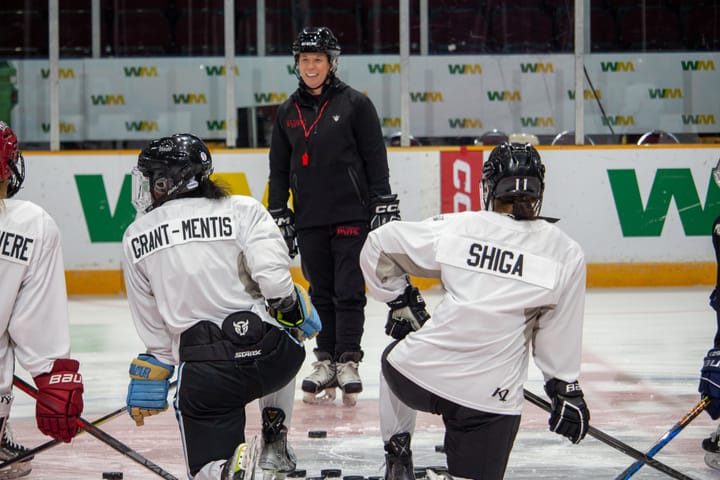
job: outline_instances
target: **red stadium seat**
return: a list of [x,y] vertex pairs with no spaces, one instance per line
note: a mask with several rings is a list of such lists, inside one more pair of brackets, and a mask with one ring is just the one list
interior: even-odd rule
[[687,40],[687,45],[689,49],[707,50],[720,50],[720,5],[703,6],[692,9],[684,16],[683,23],[683,29],[686,34]]
[[553,27],[553,18],[543,9],[535,8],[496,7],[490,17],[490,34],[489,43],[491,50],[500,53],[513,53],[530,52],[534,53],[551,52],[554,34]]
[[[603,8],[591,9],[590,40],[592,52],[616,51],[620,50],[620,47],[615,20],[614,16],[608,11]],[[561,51],[572,51],[574,48],[574,17],[572,12],[566,12],[556,16],[557,28],[557,44]]]
[[187,55],[204,55],[217,56],[224,55],[224,13],[219,11],[199,9],[181,10],[175,25],[175,40],[179,53]]
[[359,16],[354,10],[333,8],[318,9],[314,8],[307,11],[307,15],[305,25],[310,26],[325,26],[331,29],[338,39],[343,54],[355,54],[362,53],[363,39],[363,34]]
[[112,46],[115,53],[119,55],[136,56],[147,56],[166,55],[172,52],[172,33],[168,17],[163,11],[155,10],[129,10],[117,12],[114,17],[113,28],[113,39]]
[[671,9],[660,6],[648,6],[644,8],[637,7],[621,9],[618,13],[618,26],[620,42],[623,48],[627,50],[657,50],[678,49],[682,48],[679,19],[677,14]]

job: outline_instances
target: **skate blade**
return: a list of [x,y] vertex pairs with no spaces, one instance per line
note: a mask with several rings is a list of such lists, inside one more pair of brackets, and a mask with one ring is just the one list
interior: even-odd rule
[[720,470],[720,454],[715,453],[705,452],[704,460],[707,466],[716,470]]
[[303,401],[304,403],[313,404],[324,404],[334,402],[336,398],[336,394],[335,387],[330,387],[332,388],[327,388],[322,391],[318,393],[304,392]]
[[31,473],[32,469],[31,463],[28,461],[22,461],[15,463],[5,469],[0,470],[0,480],[10,480],[20,478],[28,475]]
[[343,392],[343,405],[347,407],[352,407],[356,406],[358,394],[356,393],[347,393]]
[[288,474],[284,473],[275,472],[267,470],[263,470],[263,476],[262,480],[285,480],[287,475]]
[[426,478],[429,480],[453,480],[453,477],[449,473],[442,471],[437,471],[433,469],[428,468],[426,471]]

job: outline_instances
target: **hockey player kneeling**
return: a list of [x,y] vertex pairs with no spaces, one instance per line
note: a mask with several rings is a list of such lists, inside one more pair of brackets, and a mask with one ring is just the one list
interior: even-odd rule
[[[483,164],[482,189],[483,210],[441,215],[418,222],[394,221],[370,232],[361,253],[360,262],[370,295],[390,308],[384,331],[396,340],[385,349],[381,358],[380,421],[386,456],[385,480],[414,480],[411,440],[418,410],[441,415],[446,429],[443,448],[446,453],[449,474],[454,478],[502,480],[520,423],[529,358],[533,358],[546,380],[545,391],[552,401],[549,429],[578,444],[586,435],[590,415],[577,380],[581,363],[581,341],[586,277],[584,255],[581,246],[540,213],[545,184],[545,167],[533,145],[504,143],[495,147]],[[408,282],[409,275],[440,279],[444,295],[430,317],[419,291]]]
[[[295,471],[296,457],[287,439],[295,396],[295,378],[306,357],[304,341],[316,335],[321,323],[304,289],[292,283],[288,246],[268,210],[251,196],[231,195],[224,186],[210,178],[213,168],[211,153],[199,137],[185,133],[153,140],[140,152],[133,174],[133,202],[139,214],[123,236],[124,274],[130,312],[146,351],[131,361],[127,402],[129,414],[139,426],[168,408],[170,381],[177,368],[177,386],[172,404],[180,429],[187,471],[194,480],[252,480],[256,466],[276,476]],[[258,399],[262,424],[261,438],[246,437],[247,405]]]
[[70,442],[78,431],[77,421],[83,410],[83,384],[79,369],[79,362],[70,358],[70,332],[60,230],[51,216],[41,207],[31,201],[15,198],[25,181],[25,163],[16,134],[5,122],[0,121],[0,281],[0,343],[0,453],[0,480],[12,479],[29,475],[32,469],[33,452],[14,437],[9,420],[14,397],[12,388],[16,362],[32,376],[37,387],[36,404],[36,423],[40,431],[56,440]]

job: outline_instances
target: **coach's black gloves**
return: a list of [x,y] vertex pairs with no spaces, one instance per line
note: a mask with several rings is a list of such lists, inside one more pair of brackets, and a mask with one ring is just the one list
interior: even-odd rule
[[408,334],[413,331],[419,330],[426,321],[430,318],[430,314],[426,311],[426,303],[417,288],[409,284],[403,293],[395,299],[386,304],[391,308],[385,327],[385,333],[399,340],[403,338]]
[[714,420],[720,418],[720,349],[713,348],[708,351],[703,361],[698,391],[702,397],[708,396],[712,402],[704,409]]
[[287,207],[276,209],[270,209],[269,212],[280,229],[284,239],[287,245],[290,258],[294,258],[298,254],[298,250],[296,238],[296,233],[294,221],[294,213]]
[[590,414],[583,397],[583,393],[577,381],[569,383],[554,378],[545,383],[545,391],[551,400],[552,406],[549,422],[549,429],[568,438],[574,443],[579,443],[585,436],[589,427]]
[[381,195],[372,198],[370,204],[370,229],[373,230],[378,227],[392,221],[397,221],[401,220],[399,208],[399,201],[396,194],[389,194],[387,195]]

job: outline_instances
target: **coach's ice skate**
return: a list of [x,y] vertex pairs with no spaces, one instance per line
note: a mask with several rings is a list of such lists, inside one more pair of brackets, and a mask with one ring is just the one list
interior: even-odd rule
[[708,438],[703,440],[702,447],[706,451],[704,459],[706,465],[714,469],[720,470],[720,424],[716,431]]
[[363,354],[362,352],[346,352],[341,354],[336,365],[337,379],[337,383],[343,393],[343,404],[346,406],[355,406],[357,402],[357,396],[363,390],[362,383],[358,370]]
[[287,442],[287,428],[284,424],[285,416],[283,409],[268,407],[262,411],[262,451],[259,458],[258,465],[264,472],[264,477],[266,473],[276,473],[285,474],[294,471],[296,466],[296,457],[292,449]]
[[393,435],[385,445],[386,457],[386,465],[385,480],[415,480],[411,449],[410,448],[411,436],[407,431]]
[[[10,426],[6,424],[6,427],[3,433],[0,448],[0,460],[5,461],[10,460],[20,455],[29,451],[29,449],[15,442],[13,436]],[[31,461],[34,457],[30,455],[27,459],[15,463],[5,468],[0,469],[0,480],[8,480],[22,477],[28,475],[32,469]]]
[[458,477],[450,475],[446,470],[440,470],[432,468],[428,468],[426,471],[426,478],[429,480],[471,480],[462,477]]
[[232,456],[228,460],[223,467],[221,474],[221,480],[254,480],[257,455],[257,437],[255,436],[247,442],[239,444]]
[[336,364],[331,353],[315,350],[314,352],[318,360],[312,364],[313,368],[313,372],[303,380],[301,387],[304,393],[303,401],[310,404],[330,402],[334,401],[336,397],[335,389],[337,385],[336,378]]

